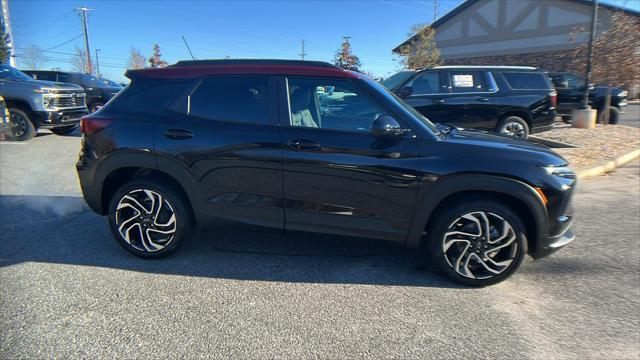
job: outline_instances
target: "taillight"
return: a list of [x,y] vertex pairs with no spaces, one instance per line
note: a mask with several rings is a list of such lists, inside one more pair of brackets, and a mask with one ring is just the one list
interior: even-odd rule
[[113,119],[103,118],[91,116],[87,116],[80,119],[80,131],[86,135],[90,135],[94,134],[111,125],[114,121]]
[[549,95],[550,97],[551,107],[554,107],[554,109],[557,105],[557,93],[554,89]]

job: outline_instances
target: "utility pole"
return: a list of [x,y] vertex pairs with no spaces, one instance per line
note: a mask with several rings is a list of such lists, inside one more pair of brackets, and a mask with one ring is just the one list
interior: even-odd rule
[[301,53],[299,55],[301,56],[301,60],[304,60],[307,53],[305,51],[305,42],[303,38],[301,41]]
[[597,14],[599,1],[597,0],[593,0],[592,16],[591,23],[591,30],[588,51],[587,67],[585,77],[585,88],[582,101],[582,109],[588,109],[589,89],[590,80],[592,70],[593,52],[594,44],[596,33]]
[[95,50],[96,71],[96,74],[99,79],[100,77],[100,72],[99,65],[98,52],[101,50],[97,48]]
[[84,31],[85,43],[85,50],[87,58],[87,69],[89,74],[93,73],[93,69],[90,55],[90,51],[88,31],[87,12],[94,10],[92,9],[86,8],[86,6],[81,7],[83,8],[76,8],[74,9],[82,12],[82,14]]

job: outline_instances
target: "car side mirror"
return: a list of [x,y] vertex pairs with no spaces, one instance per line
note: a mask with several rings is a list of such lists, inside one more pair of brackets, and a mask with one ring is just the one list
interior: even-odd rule
[[380,137],[400,137],[409,134],[410,130],[402,128],[401,126],[392,116],[380,116],[380,117],[373,121],[371,131],[373,136]]
[[404,86],[406,87],[402,87],[397,93],[400,98],[404,98],[412,95],[413,94],[413,90],[412,86]]

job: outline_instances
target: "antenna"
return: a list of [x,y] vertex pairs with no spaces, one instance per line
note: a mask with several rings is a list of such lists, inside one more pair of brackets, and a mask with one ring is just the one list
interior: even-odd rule
[[196,59],[191,50],[184,36],[185,35],[181,35],[182,38],[192,58],[192,60],[196,60]]

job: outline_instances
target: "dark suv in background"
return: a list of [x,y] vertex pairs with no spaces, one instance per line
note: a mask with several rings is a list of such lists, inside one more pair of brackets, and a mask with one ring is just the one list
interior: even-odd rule
[[22,71],[35,79],[56,82],[76,84],[82,86],[86,94],[86,100],[87,106],[90,112],[94,112],[98,110],[122,89],[123,87],[111,85],[91,75],[82,73],[55,71],[38,70],[24,70]]
[[[558,94],[558,98],[557,113],[562,117],[565,122],[570,122],[572,110],[580,108],[584,94],[586,84],[582,77],[566,72],[549,72],[548,74],[553,83]],[[621,113],[627,105],[627,92],[617,87],[599,86],[589,85],[589,105],[598,111],[598,121],[602,122],[603,115],[602,111],[604,107],[607,94],[610,90],[610,100],[609,123],[613,124],[617,124]]]
[[76,166],[85,200],[94,211],[107,217],[116,242],[135,255],[147,258],[165,256],[176,250],[193,232],[197,225],[208,226],[217,218],[289,230],[306,231],[381,239],[421,250],[438,269],[456,281],[473,286],[491,285],[513,274],[528,254],[540,258],[573,241],[571,199],[576,181],[565,160],[547,148],[519,139],[450,127],[440,129],[378,83],[361,74],[347,71],[326,63],[309,61],[184,61],[162,69],[129,70],[130,85],[98,112],[81,119],[82,147]]
[[432,121],[453,125],[457,127],[482,129],[527,139],[528,134],[550,130],[553,126],[555,115],[556,93],[545,73],[530,67],[477,66],[442,66],[429,69],[409,70],[399,72],[380,82]]

